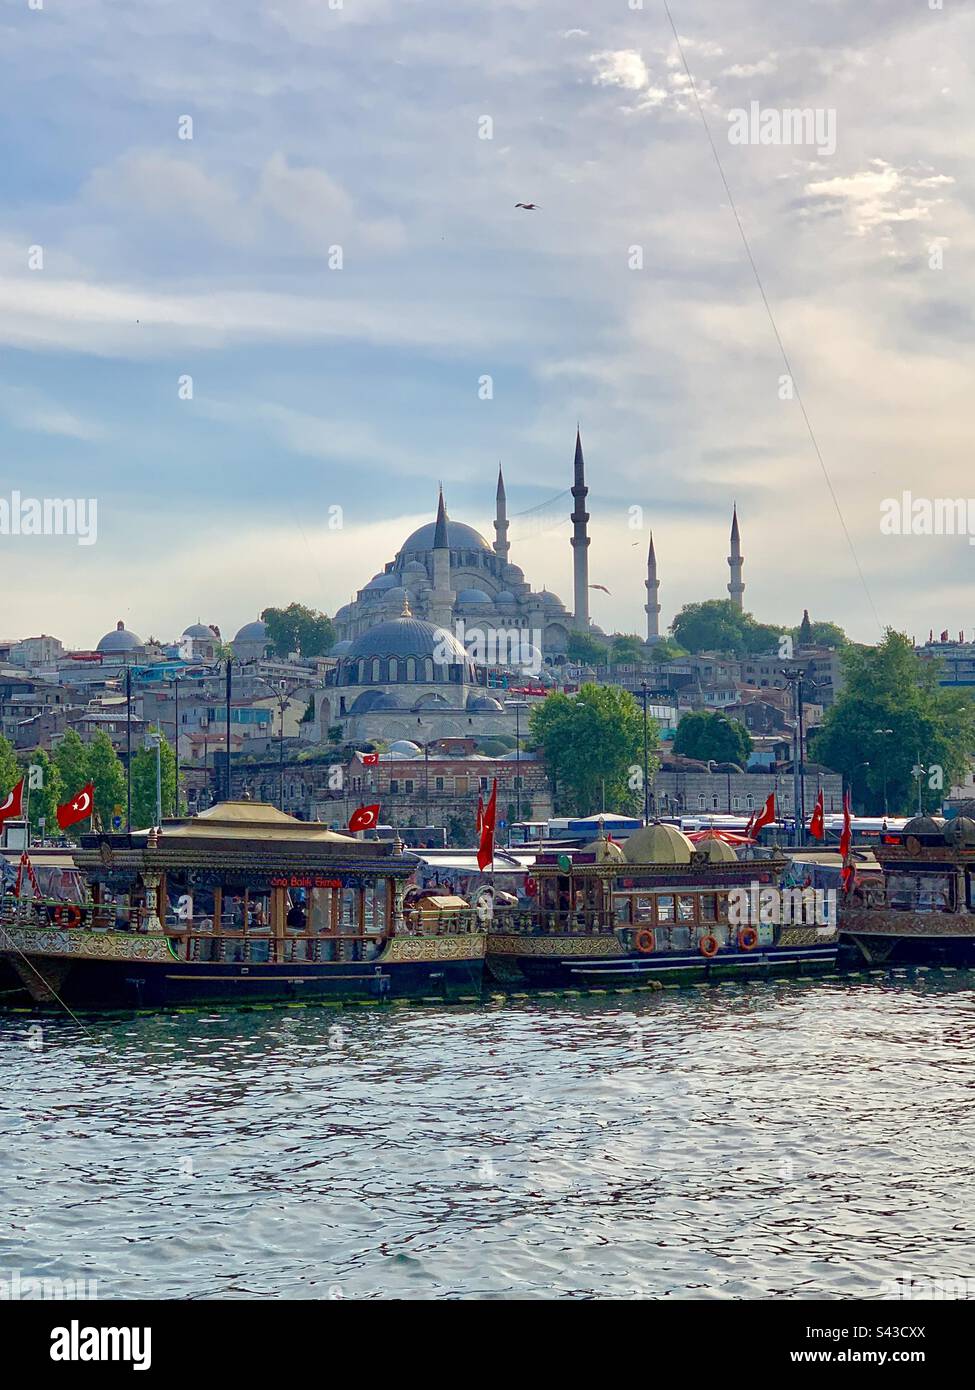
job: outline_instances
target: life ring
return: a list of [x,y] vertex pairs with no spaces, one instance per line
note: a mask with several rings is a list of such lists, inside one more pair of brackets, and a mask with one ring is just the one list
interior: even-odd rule
[[53,915],[55,924],[61,927],[70,928],[77,928],[82,921],[80,908],[72,904],[62,905],[56,907]]
[[654,933],[646,928],[642,928],[636,934],[634,940],[635,949],[642,954],[647,954],[655,951],[655,940]]
[[740,950],[745,951],[750,951],[755,949],[759,942],[758,931],[753,927],[747,926],[740,929],[738,933],[738,945]]
[[707,958],[713,957],[719,951],[719,943],[717,938],[712,934],[708,933],[700,938],[699,947],[701,954]]

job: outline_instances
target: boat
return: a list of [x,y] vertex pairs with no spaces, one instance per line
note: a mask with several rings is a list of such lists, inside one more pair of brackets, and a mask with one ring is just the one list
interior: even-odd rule
[[452,999],[480,995],[486,937],[474,908],[466,905],[407,919],[402,902],[417,861],[397,842],[367,841],[296,819],[265,803],[228,800],[193,817],[164,820],[161,826],[133,833],[85,833],[73,858],[89,885],[88,901],[51,908],[42,901],[13,903],[0,912],[0,959],[11,966],[35,1005],[90,1010],[334,1000]]
[[[44,902],[46,920],[51,921],[58,908],[70,904],[81,904],[86,899],[86,886],[84,878],[75,865],[72,852],[68,848],[34,845],[29,851],[6,847],[0,850],[0,889],[10,908],[21,886]],[[0,958],[0,1008],[20,1005],[27,1001],[26,993],[17,972],[10,963]]]
[[937,965],[975,967],[975,820],[962,815],[950,820],[922,815],[882,834],[872,850],[882,872],[871,881],[859,874],[854,860],[852,887],[841,903],[839,922],[844,961],[861,966]]
[[487,974],[494,983],[513,990],[535,987],[592,990],[656,984],[683,984],[823,971],[836,968],[838,944],[835,916],[818,912],[826,897],[806,889],[783,890],[778,887],[787,860],[774,849],[759,858],[743,858],[717,834],[695,843],[669,822],[652,822],[619,845],[603,832],[583,850],[540,850],[532,869],[528,896],[513,906],[494,907],[488,927]]

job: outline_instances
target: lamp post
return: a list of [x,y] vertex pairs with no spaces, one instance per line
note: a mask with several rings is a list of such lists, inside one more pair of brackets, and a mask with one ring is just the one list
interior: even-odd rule
[[915,763],[911,770],[917,782],[917,814],[920,818],[923,814],[922,799],[922,778],[927,769],[921,764],[919,751],[918,751]]
[[648,826],[650,817],[649,757],[648,726],[648,700],[649,688],[647,683],[644,679],[641,683],[641,689],[643,720],[643,795],[644,806],[643,811],[644,825]]
[[505,701],[505,708],[513,708],[515,712],[516,724],[516,771],[515,775],[516,803],[517,812],[516,819],[520,820],[522,812],[522,789],[520,771],[520,716],[521,710],[528,707],[528,702],[523,700]]
[[279,789],[278,805],[280,810],[284,812],[284,785],[283,781],[284,769],[284,715],[297,686],[285,680],[279,681],[277,689],[268,681],[262,677],[254,676],[255,680],[272,692],[277,703],[279,715],[278,748],[279,754]]
[[882,729],[874,729],[874,734],[882,738],[881,747],[883,793],[884,818],[888,818],[888,797],[886,737],[892,736],[894,731],[890,728]]

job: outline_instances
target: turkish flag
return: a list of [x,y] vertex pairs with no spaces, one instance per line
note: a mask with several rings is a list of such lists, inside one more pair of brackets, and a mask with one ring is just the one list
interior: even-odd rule
[[378,823],[380,810],[380,804],[375,804],[358,807],[349,819],[348,828],[350,832],[356,832],[375,827]]
[[824,815],[824,792],[820,788],[817,801],[809,823],[809,835],[821,841],[825,838]]
[[480,840],[477,856],[478,866],[482,873],[493,863],[496,816],[497,790],[497,781],[495,777],[492,783],[492,793],[482,814]]
[[88,819],[93,814],[93,803],[94,787],[90,781],[73,799],[57,807],[56,815],[59,827],[63,830],[81,821]]
[[23,777],[0,804],[0,825],[8,819],[21,817],[23,813],[23,797],[25,781]]
[[847,862],[850,852],[852,837],[850,794],[848,790],[844,795],[843,810],[843,827],[841,835],[839,849],[844,862],[841,872],[841,877],[844,888],[848,891],[852,886],[855,871],[853,865]]
[[377,752],[366,753],[361,751],[360,756],[361,761],[365,765],[378,765],[379,761],[379,753]]
[[775,794],[773,790],[769,795],[763,808],[755,818],[751,827],[750,834],[755,837],[765,825],[774,823],[776,819]]

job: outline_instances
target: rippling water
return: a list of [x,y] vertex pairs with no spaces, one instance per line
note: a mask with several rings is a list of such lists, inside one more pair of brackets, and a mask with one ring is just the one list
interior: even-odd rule
[[972,1226],[975,1192],[975,975],[932,973],[855,982],[732,986],[600,999],[519,1001],[459,1009],[401,1008],[200,1013],[84,1023],[45,1023],[41,1049],[29,1047],[29,1019],[0,1018],[0,1268],[32,1275],[97,1278],[99,1297],[534,1297],[539,1296],[880,1297],[893,1278],[975,1278]]

